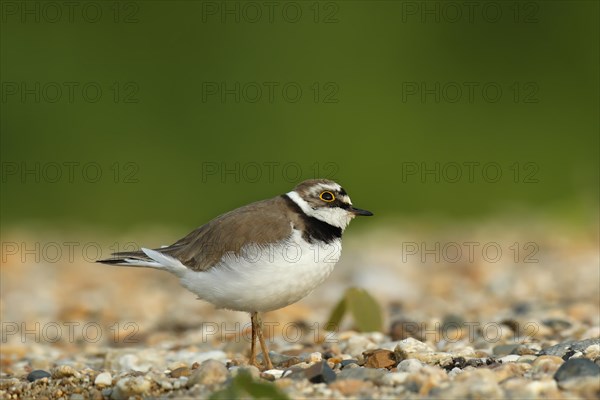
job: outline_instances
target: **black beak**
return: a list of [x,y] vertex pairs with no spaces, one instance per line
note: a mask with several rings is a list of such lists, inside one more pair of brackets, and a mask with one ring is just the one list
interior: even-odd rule
[[356,208],[352,206],[350,206],[348,210],[350,212],[356,215],[361,216],[373,216],[373,213],[369,211],[362,209]]

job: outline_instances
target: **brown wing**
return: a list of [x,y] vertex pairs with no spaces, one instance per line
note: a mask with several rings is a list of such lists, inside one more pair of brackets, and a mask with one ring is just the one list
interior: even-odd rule
[[193,231],[185,237],[170,246],[155,250],[176,258],[189,268],[196,271],[205,271],[218,262],[226,252],[233,252],[238,256],[242,246],[249,244],[268,244],[288,237],[292,232],[292,224],[296,226],[297,214],[289,208],[288,203],[280,196],[270,199],[250,204],[222,215]]

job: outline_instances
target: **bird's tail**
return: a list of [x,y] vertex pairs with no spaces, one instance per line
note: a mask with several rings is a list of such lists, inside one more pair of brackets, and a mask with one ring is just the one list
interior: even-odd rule
[[179,275],[187,269],[179,260],[166,254],[160,252],[161,249],[155,249],[155,250],[143,248],[140,251],[112,253],[112,257],[107,259],[99,260],[95,262],[111,265],[134,267],[145,267],[165,270],[173,273]]

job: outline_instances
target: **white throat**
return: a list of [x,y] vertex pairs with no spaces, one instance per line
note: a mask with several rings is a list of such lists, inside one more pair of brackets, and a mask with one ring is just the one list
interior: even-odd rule
[[331,208],[325,207],[316,209],[312,207],[295,191],[289,191],[286,195],[299,206],[306,215],[317,219],[344,230],[352,219],[353,215],[341,208],[337,207]]

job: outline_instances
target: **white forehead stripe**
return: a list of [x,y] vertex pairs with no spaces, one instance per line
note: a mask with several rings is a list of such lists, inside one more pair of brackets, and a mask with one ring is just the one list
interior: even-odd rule
[[302,199],[298,193],[294,191],[287,192],[287,196],[299,206],[306,215],[312,216],[313,212],[312,207],[303,199]]
[[341,186],[338,184],[334,184],[336,183],[332,184],[319,184],[319,185],[315,187],[318,191],[326,190],[335,191],[333,192],[341,190]]

